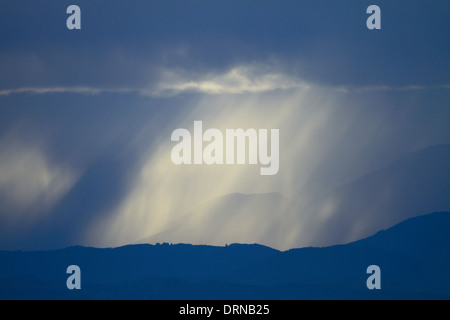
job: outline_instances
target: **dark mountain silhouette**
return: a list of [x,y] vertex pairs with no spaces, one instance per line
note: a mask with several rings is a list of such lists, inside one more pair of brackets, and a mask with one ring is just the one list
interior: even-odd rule
[[[103,248],[74,247],[50,251],[0,251],[0,298],[5,299],[450,299],[450,212],[437,212],[407,220],[387,230],[379,232],[368,238],[347,244],[321,248],[305,248],[280,251],[256,244],[235,244],[223,247],[189,245],[185,244],[133,245],[115,248]],[[66,267],[73,264],[81,267],[82,289],[70,291],[66,287]],[[366,288],[367,267],[373,264],[381,266],[381,290],[370,290]]]

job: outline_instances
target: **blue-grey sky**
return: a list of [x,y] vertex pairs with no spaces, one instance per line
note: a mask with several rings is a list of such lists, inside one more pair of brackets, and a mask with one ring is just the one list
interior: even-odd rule
[[[218,238],[201,239],[212,244],[242,241],[259,242],[283,249],[314,243],[330,244],[348,239],[329,238],[318,228],[313,240],[299,232],[289,238],[267,238],[272,226],[282,221],[300,229],[309,220],[314,227],[323,220],[302,217],[302,213],[318,198],[375,170],[381,169],[405,154],[434,145],[450,143],[450,43],[450,4],[446,1],[135,1],[41,1],[29,2],[4,0],[0,7],[0,249],[43,249],[78,244],[98,246],[121,245],[163,232],[207,202],[232,193],[280,193],[290,205],[290,210],[281,209],[258,223],[266,233],[257,232],[245,212],[265,209],[252,205],[228,205],[243,214],[227,221],[226,205],[215,224],[226,221],[228,225]],[[227,128],[280,128],[280,172],[274,177],[260,177],[257,168],[248,166],[175,167],[170,160],[170,132],[181,127],[192,129],[193,120],[203,120],[206,127]],[[81,8],[81,30],[68,30],[66,8],[75,3]],[[366,8],[375,3],[381,8],[381,30],[368,30]],[[210,227],[201,223],[202,216],[191,223],[196,233]],[[194,231],[185,231],[182,241],[196,242]],[[431,203],[429,208],[436,210],[450,209]],[[342,234],[348,226],[336,224]],[[368,235],[361,231],[355,237]],[[248,234],[246,239],[236,234]]]

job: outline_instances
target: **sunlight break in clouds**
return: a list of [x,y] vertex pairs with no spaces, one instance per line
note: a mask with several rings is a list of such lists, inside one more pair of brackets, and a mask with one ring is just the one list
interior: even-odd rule
[[[279,81],[287,89],[279,90],[281,86],[268,81],[272,76],[262,77],[264,85],[250,84],[239,76],[238,68],[225,74],[242,80],[243,87],[232,85],[221,87],[227,92],[211,94],[208,90],[194,109],[179,115],[173,129],[182,128],[192,130],[193,120],[203,120],[204,129],[217,127],[220,131],[229,128],[280,128],[280,170],[276,176],[260,176],[258,167],[247,165],[207,165],[177,166],[171,162],[171,150],[174,144],[170,140],[170,136],[157,138],[162,142],[157,150],[149,150],[133,184],[115,211],[92,226],[88,236],[91,240],[104,246],[127,244],[134,242],[172,227],[187,217],[195,216],[194,220],[188,218],[192,229],[180,237],[185,242],[194,243],[223,244],[233,242],[239,239],[244,242],[257,242],[277,248],[293,247],[296,239],[290,237],[293,219],[291,212],[281,208],[270,213],[254,206],[254,201],[233,203],[234,218],[230,220],[228,212],[214,212],[214,206],[203,206],[211,200],[232,193],[278,193],[285,197],[296,197],[300,204],[308,198],[307,182],[318,163],[317,159],[324,156],[324,152],[343,126],[328,129],[336,132],[329,136],[323,133],[335,112],[333,90],[313,89],[304,84],[295,86],[289,77],[284,78],[278,73]],[[211,233],[209,228],[217,227],[218,221],[212,221],[214,226],[203,223],[210,216],[218,217],[222,222],[219,233]],[[280,223],[277,233],[270,227],[273,223]],[[216,78],[210,81],[205,77],[204,83],[219,83]],[[211,235],[208,239],[198,237],[205,234]],[[305,200],[299,196],[304,189]],[[248,92],[248,88],[254,88],[255,92]]]
[[221,73],[209,73],[202,75],[196,75],[180,70],[165,70],[162,72],[161,79],[155,87],[147,92],[143,90],[142,94],[157,96],[171,96],[179,94],[183,92],[196,92],[206,94],[227,94],[260,93],[280,89],[282,90],[307,87],[306,83],[300,80],[277,71],[272,67],[264,67],[261,65],[240,65]]
[[[272,68],[243,67],[239,66],[219,75],[210,73],[192,78],[201,80],[186,81],[187,77],[175,72],[171,86],[164,77],[158,88],[166,93],[177,94],[194,90],[196,107],[187,109],[180,108],[172,120],[170,130],[185,128],[192,132],[194,121],[201,120],[205,131],[209,128],[225,129],[276,128],[280,130],[280,170],[275,176],[260,176],[258,167],[246,165],[174,165],[171,160],[171,151],[175,143],[170,141],[170,132],[152,138],[160,142],[156,148],[149,148],[132,171],[136,173],[123,197],[116,208],[93,223],[85,236],[90,242],[103,246],[114,246],[132,243],[147,238],[156,241],[222,245],[236,241],[262,244],[279,249],[307,246],[320,240],[327,244],[328,235],[320,232],[321,225],[335,213],[338,202],[328,201],[318,209],[309,210],[310,203],[320,194],[327,193],[367,172],[373,157],[367,150],[395,143],[392,134],[397,126],[389,126],[394,109],[401,108],[406,115],[415,110],[407,105],[394,108],[381,99],[374,99],[370,92],[363,96],[356,90],[342,91],[332,87],[322,87],[297,81]],[[355,225],[336,230],[344,234],[350,228],[356,231],[351,235],[356,239],[366,235]],[[278,209],[268,205],[261,205],[273,197],[280,205]],[[393,159],[377,157],[377,166]],[[417,87],[410,87],[402,92],[422,89]],[[261,195],[251,199],[246,195]],[[384,86],[374,90],[387,90]],[[279,194],[280,200],[272,195]],[[397,121],[404,121],[404,116]]]

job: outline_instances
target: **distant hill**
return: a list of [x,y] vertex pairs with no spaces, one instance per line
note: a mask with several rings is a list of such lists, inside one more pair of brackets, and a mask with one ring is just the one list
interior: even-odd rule
[[[304,248],[280,251],[256,244],[235,244],[223,247],[197,246],[187,244],[133,245],[115,248],[103,248],[74,247],[51,251],[0,251],[0,299],[7,299],[319,299],[450,299],[450,212],[437,212],[407,220],[389,229],[362,240],[347,244],[321,248]],[[82,277],[82,290],[70,292],[66,287],[66,267],[72,264],[80,265]],[[382,289],[370,291],[366,287],[366,268],[373,264],[380,266]]]

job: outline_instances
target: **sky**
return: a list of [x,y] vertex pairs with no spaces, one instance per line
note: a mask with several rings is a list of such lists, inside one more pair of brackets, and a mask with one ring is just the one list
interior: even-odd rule
[[[313,238],[297,231],[293,237],[267,238],[275,224],[289,224],[294,230],[323,223],[314,214],[306,219],[302,215],[313,201],[367,174],[383,168],[404,155],[430,146],[450,143],[450,43],[450,4],[445,1],[231,1],[42,1],[28,2],[4,0],[0,4],[0,249],[52,249],[71,245],[114,246],[128,244],[169,229],[187,216],[193,217],[181,240],[194,243],[197,235],[227,223],[219,241],[213,234],[204,240],[208,245],[241,241],[265,243],[280,250],[317,243],[333,244],[341,242],[318,227]],[[171,160],[171,133],[178,128],[193,130],[194,120],[202,120],[204,128],[280,129],[280,171],[274,176],[260,176],[259,165],[215,165],[175,166]],[[269,210],[252,205],[230,203],[210,225],[200,222],[213,212],[204,209],[206,203],[234,193],[251,194],[280,194],[290,206],[289,217],[273,208],[256,221],[248,215],[251,210]],[[370,30],[366,28],[367,7],[375,2],[381,9],[381,30]],[[81,8],[81,30],[68,30],[66,8],[75,3]],[[237,217],[227,220],[227,209],[241,212]],[[347,228],[337,222],[335,228],[344,234]],[[354,234],[355,239],[368,235],[361,231]]]

